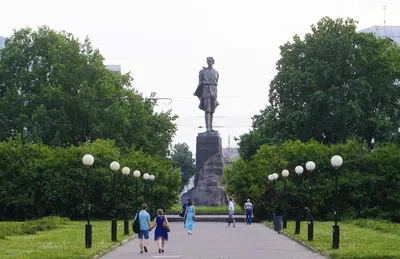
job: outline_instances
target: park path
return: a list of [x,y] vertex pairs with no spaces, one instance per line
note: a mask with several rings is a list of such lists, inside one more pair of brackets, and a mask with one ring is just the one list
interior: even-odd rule
[[189,236],[184,228],[182,222],[170,222],[171,231],[169,235],[169,240],[166,244],[165,253],[159,254],[156,242],[154,242],[152,230],[148,247],[149,253],[139,254],[139,242],[136,238],[113,251],[100,258],[103,259],[133,259],[138,258],[171,259],[175,258],[184,259],[264,259],[268,258],[275,259],[306,259],[310,258],[321,259],[325,259],[325,257],[311,251],[301,245],[261,224],[244,225],[243,223],[237,223],[235,228],[226,228],[226,223],[220,222],[197,222],[194,227],[192,236]]

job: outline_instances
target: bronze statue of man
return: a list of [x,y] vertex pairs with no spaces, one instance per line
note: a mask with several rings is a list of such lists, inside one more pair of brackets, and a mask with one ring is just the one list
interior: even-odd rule
[[218,83],[219,75],[218,71],[213,68],[214,62],[214,57],[207,57],[207,61],[208,67],[204,67],[199,73],[199,83],[194,95],[198,97],[200,101],[199,108],[205,112],[205,118],[206,128],[207,132],[217,132],[212,128],[213,116],[216,108],[219,104],[217,100],[217,87]]

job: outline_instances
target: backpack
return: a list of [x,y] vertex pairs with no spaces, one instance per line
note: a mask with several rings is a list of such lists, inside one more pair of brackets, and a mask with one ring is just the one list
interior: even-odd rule
[[140,224],[139,217],[139,213],[137,213],[135,219],[132,224],[132,229],[134,233],[139,233],[140,231]]

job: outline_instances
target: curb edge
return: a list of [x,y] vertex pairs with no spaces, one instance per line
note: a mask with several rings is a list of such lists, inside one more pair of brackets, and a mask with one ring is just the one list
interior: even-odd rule
[[[329,254],[324,253],[313,247],[309,245],[297,238],[286,233],[282,232],[278,234],[280,234],[283,235],[288,238],[292,240],[306,248],[315,253],[319,254],[328,258],[331,258],[327,255]],[[274,231],[275,231],[272,226],[267,225],[264,221],[265,226],[269,228]]]
[[106,254],[127,243],[128,242],[135,239],[137,236],[138,235],[133,235],[129,237],[101,251],[95,255],[92,259],[98,259],[105,255]]

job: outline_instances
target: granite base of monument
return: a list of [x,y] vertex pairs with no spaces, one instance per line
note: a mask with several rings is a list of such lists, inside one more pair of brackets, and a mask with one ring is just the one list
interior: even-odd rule
[[218,132],[205,132],[203,133],[199,133],[196,139],[196,167],[195,171],[197,172],[203,167],[205,162],[211,157],[218,154],[222,154],[222,141]]
[[223,172],[222,145],[222,141],[218,132],[206,132],[202,133],[199,133],[196,140],[196,165],[194,187],[181,196],[181,201],[185,201],[191,199],[196,205],[211,206],[226,205],[228,202],[227,196],[223,187],[220,182]]
[[224,205],[228,204],[228,198],[224,189],[220,182],[223,172],[223,162],[221,153],[216,155],[212,156],[206,161],[205,161],[204,165],[196,174],[197,181],[194,188],[185,193],[181,197],[181,201],[185,201],[189,199],[196,205],[207,206],[215,206]]

